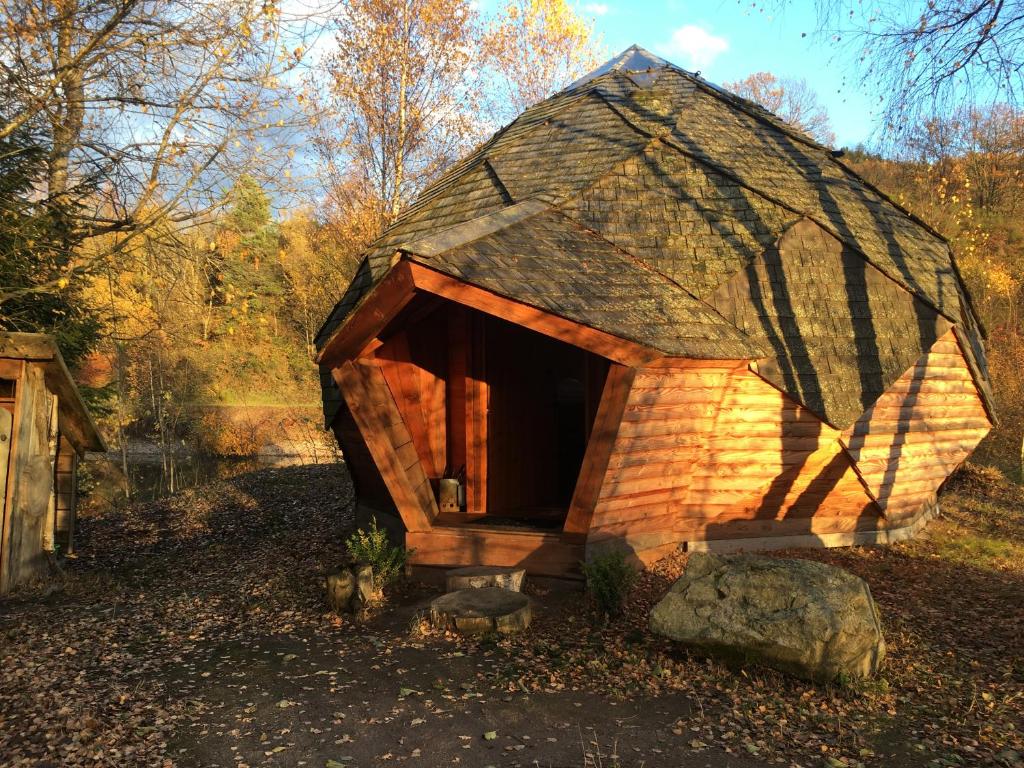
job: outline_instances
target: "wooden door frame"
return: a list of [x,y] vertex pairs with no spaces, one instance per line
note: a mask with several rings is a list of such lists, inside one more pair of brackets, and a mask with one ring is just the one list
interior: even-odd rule
[[26,363],[20,360],[3,360],[4,378],[12,378],[15,382],[15,388],[11,430],[7,463],[4,469],[2,503],[0,511],[0,594],[4,594],[10,590],[10,538],[14,505],[13,493],[16,485],[12,477],[12,469],[17,460],[18,438],[24,418],[22,411],[22,403],[24,390]]
[[586,534],[589,530],[625,409],[637,369],[612,362],[608,370],[598,408],[586,447],[581,467],[567,517],[562,529],[565,533]]

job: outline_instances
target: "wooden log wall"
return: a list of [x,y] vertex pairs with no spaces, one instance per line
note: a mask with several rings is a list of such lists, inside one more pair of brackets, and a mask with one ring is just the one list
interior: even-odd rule
[[924,506],[931,503],[943,481],[970,453],[992,427],[954,333],[950,331],[938,340],[927,354],[890,387],[860,419],[842,434],[842,439],[866,485],[891,524],[913,516]]
[[592,518],[588,545],[620,537],[642,560],[651,561],[689,540],[850,531],[875,526],[879,513],[838,439],[839,433],[736,361],[696,361],[676,360],[638,370],[631,389]]

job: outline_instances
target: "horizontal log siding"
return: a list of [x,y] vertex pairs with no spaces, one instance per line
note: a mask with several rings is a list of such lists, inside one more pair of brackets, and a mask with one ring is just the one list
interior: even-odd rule
[[843,433],[842,439],[870,491],[884,510],[890,524],[913,515],[923,506],[933,502],[941,483],[969,454],[992,427],[952,330],[937,341],[929,352],[903,375],[858,421]]
[[596,544],[614,537],[624,537],[641,559],[650,560],[688,540],[848,531],[876,525],[878,513],[838,439],[840,434],[736,361],[716,363],[680,361],[639,370],[633,384],[594,513],[589,542]]

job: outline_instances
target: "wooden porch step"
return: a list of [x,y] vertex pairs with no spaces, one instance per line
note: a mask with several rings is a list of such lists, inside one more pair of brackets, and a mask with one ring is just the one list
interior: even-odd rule
[[581,578],[580,563],[584,558],[584,537],[579,535],[515,528],[497,528],[480,525],[467,524],[450,526],[440,525],[425,531],[410,531],[406,533],[406,547],[415,550],[410,557],[410,564],[414,565],[451,567],[481,565],[525,568],[529,575]]

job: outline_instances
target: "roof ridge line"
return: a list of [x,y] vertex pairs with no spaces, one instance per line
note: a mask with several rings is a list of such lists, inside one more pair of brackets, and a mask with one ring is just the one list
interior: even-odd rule
[[500,231],[552,208],[550,204],[535,197],[531,197],[506,207],[451,226],[426,237],[400,243],[395,246],[395,251],[412,254],[425,258],[431,258],[445,252],[471,243]]
[[[949,241],[929,223],[899,203],[847,164],[838,156],[834,155],[832,149],[791,126],[784,120],[757,103],[729,91],[705,80],[697,74],[689,72],[669,62],[668,66],[691,80],[704,91],[721,101],[736,107],[752,118],[775,129],[781,130],[789,136],[820,151],[827,156],[829,160],[850,174],[900,212],[906,215],[948,246]],[[767,113],[779,120],[782,125],[777,125],[765,119],[759,110]],[[757,108],[752,109],[750,104]]]
[[812,214],[801,210],[752,185],[724,167],[694,153],[670,136],[656,137],[654,141],[660,141],[670,148],[684,155],[700,165],[710,168],[766,200],[780,207],[807,218],[820,226],[842,243],[848,246],[884,275],[895,282],[953,324],[959,321],[933,303],[929,297],[921,295],[920,291],[912,287],[905,281],[890,274],[889,270],[879,265],[856,243],[851,243],[832,227],[831,224]]
[[[826,154],[832,154],[830,148],[790,125],[784,120],[755,102],[733,93],[703,78],[699,73],[689,71],[669,61],[666,61],[662,68],[670,70],[684,77],[705,92],[728,105],[739,109],[752,118],[764,124],[781,131],[792,138]],[[613,69],[577,87],[590,86],[604,79],[619,76],[629,80],[628,75],[619,69]],[[778,124],[766,119],[762,112],[766,113],[778,120]],[[558,93],[568,93],[573,90],[571,85]],[[636,83],[630,80],[634,88],[639,88]]]
[[[792,138],[821,152],[831,161],[849,173],[899,211],[906,215],[933,235],[948,245],[949,241],[930,224],[899,203],[836,156],[831,148],[819,142],[808,134],[788,124],[785,120],[756,102],[732,92],[705,79],[697,72],[692,72],[681,67],[670,61],[658,57],[663,63],[660,68],[669,69],[691,81],[703,91],[722,102],[739,109],[750,117],[770,127],[781,131]],[[593,84],[602,79],[618,76],[629,80],[628,75],[618,68],[614,68],[578,86],[581,90],[585,86],[591,86],[611,105],[604,93]],[[574,89],[571,84],[558,93],[569,93]],[[644,50],[635,44],[630,46],[623,54],[635,48]],[[765,114],[772,115],[779,123],[766,119]],[[639,88],[634,81],[633,88]]]
[[[387,226],[361,253],[369,253],[373,248],[374,244],[386,236],[388,232],[400,225],[405,215],[420,209],[427,203],[443,188],[446,181],[454,181],[459,172],[468,172],[485,161],[490,153],[491,147],[533,109],[549,102],[552,96],[528,107],[514,119],[478,145],[465,157],[457,161],[443,171],[437,179],[420,192],[412,203],[401,211],[398,218]],[[566,93],[566,102],[552,111],[552,115],[558,114],[576,104],[590,92],[597,89],[582,89],[577,93],[570,94],[565,91],[558,93]],[[542,123],[526,128],[525,133],[529,133],[537,129]]]
[[659,277],[698,303],[707,311],[721,318],[726,324],[734,329],[740,337],[750,340],[752,346],[757,346],[757,340],[722,314],[718,309],[691,292],[677,281],[654,267],[646,261],[625,249],[567,214],[557,205],[552,205],[551,210],[567,221],[572,226],[600,240],[605,243],[624,258],[640,268]]
[[[620,107],[615,104],[602,90],[595,88],[598,97],[602,99],[608,107],[620,117],[627,125],[643,135],[655,140],[659,138],[659,135],[653,133],[639,125],[624,114]],[[618,75],[627,79],[629,77],[619,72],[614,72],[609,74]]]
[[[790,125],[784,120],[755,102],[731,92],[724,88],[702,78],[699,74],[687,71],[670,62],[668,66],[692,81],[705,92],[728,105],[736,107],[752,118],[764,124],[781,131],[787,135],[805,144],[826,154],[831,155],[832,150],[827,146],[817,141],[810,136]],[[766,119],[760,112],[766,113],[777,119],[781,125],[776,124]]]
[[983,337],[987,337],[987,330],[975,308],[973,296],[967,283],[963,277],[950,241],[929,223],[907,208],[903,206],[889,195],[859,173],[839,157],[832,157],[833,162],[850,174],[861,183],[891,205],[941,241],[946,247],[949,254],[950,262],[958,281],[960,289],[966,300],[967,307],[971,314]]

